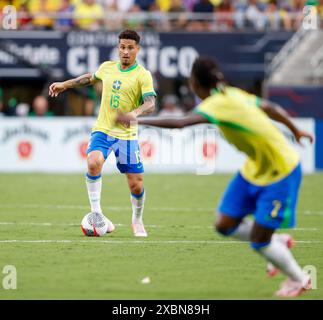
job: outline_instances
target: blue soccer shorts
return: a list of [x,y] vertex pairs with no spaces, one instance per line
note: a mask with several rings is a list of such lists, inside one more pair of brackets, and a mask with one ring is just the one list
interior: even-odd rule
[[140,151],[139,147],[138,140],[124,140],[113,137],[99,131],[96,131],[91,134],[89,145],[87,150],[87,154],[93,151],[102,151],[105,160],[113,150],[117,161],[117,167],[121,173],[144,173],[144,168],[140,156]]
[[300,164],[287,176],[277,182],[264,186],[258,186],[249,182],[239,173],[236,174],[229,184],[223,195],[222,199],[218,208],[218,212],[234,218],[241,219],[249,214],[253,214],[255,219],[256,223],[270,229],[287,228],[291,228],[295,226],[295,212],[298,196],[298,192],[302,178],[302,172]]

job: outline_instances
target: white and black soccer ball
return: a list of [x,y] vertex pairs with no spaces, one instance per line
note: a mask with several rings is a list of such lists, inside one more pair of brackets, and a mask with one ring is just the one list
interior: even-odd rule
[[109,226],[107,218],[101,213],[93,212],[86,214],[82,220],[81,224],[81,228],[83,232],[86,236],[102,236],[106,234],[108,230]]

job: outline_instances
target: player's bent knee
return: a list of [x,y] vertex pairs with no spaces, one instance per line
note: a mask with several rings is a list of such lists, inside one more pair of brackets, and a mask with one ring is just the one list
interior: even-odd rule
[[224,236],[229,236],[232,232],[232,228],[225,225],[220,222],[216,221],[214,227],[215,227],[215,231],[220,234]]
[[101,170],[101,165],[100,167],[99,163],[95,162],[88,162],[88,171],[90,175],[95,175],[93,176],[100,174]]
[[240,222],[240,221],[234,218],[232,218],[224,214],[220,213],[218,213],[218,215],[217,220],[216,220],[214,225],[215,229],[215,231],[225,236],[230,236],[235,230],[238,226]]
[[139,196],[142,192],[142,189],[140,188],[133,188],[135,189],[131,189],[131,193]]
[[143,189],[143,179],[142,175],[127,175],[128,179],[129,188],[131,192],[132,193],[138,195],[142,193]]
[[87,158],[87,162],[89,174],[93,175],[97,175],[101,173],[102,166],[104,161],[103,157],[98,154],[89,154]]
[[143,186],[142,183],[131,183],[130,182],[129,187],[132,193],[137,195],[141,194],[143,190]]

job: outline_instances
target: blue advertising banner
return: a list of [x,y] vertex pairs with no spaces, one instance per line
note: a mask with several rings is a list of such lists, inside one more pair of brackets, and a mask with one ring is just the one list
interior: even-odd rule
[[310,86],[272,86],[268,87],[268,99],[277,103],[284,107],[288,112],[291,115],[295,117],[309,117],[323,119],[323,108],[322,104],[323,98],[323,85],[312,85]]
[[318,169],[323,170],[323,120],[317,120],[315,123],[315,140],[316,138],[315,145],[315,163],[316,169]]
[[[240,33],[164,33],[144,32],[142,36],[141,51],[138,59],[152,72],[168,78],[188,77],[191,65],[197,55],[208,55],[218,60],[226,76],[236,79],[249,79],[262,78],[264,74],[264,68],[265,54],[269,52],[276,53],[291,36],[292,32],[278,32],[264,33],[260,32]],[[37,67],[41,66],[44,72],[58,78],[63,77],[73,77],[88,72],[94,72],[103,61],[118,58],[116,47],[118,40],[118,33],[106,32],[102,31],[98,32],[74,31],[67,33],[56,31],[0,31],[0,78],[17,77],[39,77],[43,73]]]

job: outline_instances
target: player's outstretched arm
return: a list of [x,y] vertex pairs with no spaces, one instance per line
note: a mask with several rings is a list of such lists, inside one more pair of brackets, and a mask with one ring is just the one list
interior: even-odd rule
[[167,128],[181,128],[197,124],[204,123],[209,123],[209,122],[206,118],[201,115],[192,112],[182,117],[174,118],[156,118],[158,117],[144,118],[138,119],[138,124],[148,125]]
[[156,100],[155,96],[145,96],[143,104],[133,111],[128,113],[122,113],[120,112],[117,117],[116,121],[123,124],[128,127],[129,127],[131,122],[137,122],[137,117],[141,116],[142,115],[146,115],[151,113],[155,110],[155,106]]
[[134,111],[134,112],[137,118],[138,117],[143,115],[147,115],[155,111],[156,103],[156,97],[152,95],[153,96],[148,96],[144,97],[144,100],[142,105],[135,110]]
[[312,143],[314,139],[312,135],[309,133],[298,129],[289,118],[289,116],[287,112],[281,107],[279,105],[267,100],[261,98],[261,102],[260,106],[263,111],[272,119],[281,123],[282,123],[289,128],[295,137],[296,141],[300,144],[301,144],[301,138],[305,137],[306,138]]
[[98,81],[92,74],[88,73],[73,79],[72,79],[62,82],[58,82],[52,83],[49,87],[49,96],[53,97],[57,97],[60,93],[66,90],[71,88],[75,88],[85,86],[92,85]]

